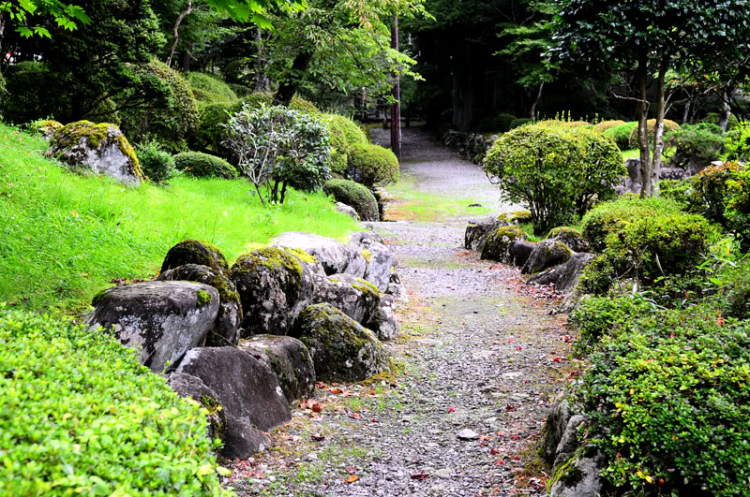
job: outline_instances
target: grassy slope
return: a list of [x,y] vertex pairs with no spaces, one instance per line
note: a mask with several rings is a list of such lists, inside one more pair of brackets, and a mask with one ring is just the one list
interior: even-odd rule
[[116,278],[147,278],[156,274],[167,251],[172,245],[186,238],[204,239],[220,247],[231,262],[241,253],[265,245],[273,236],[286,231],[305,231],[342,239],[358,225],[349,218],[338,213],[323,194],[309,195],[292,192],[287,204],[267,211],[250,193],[249,184],[243,180],[203,180],[184,178],[174,179],[168,187],[143,186],[136,189],[126,188],[113,180],[72,174],[41,155],[46,148],[46,142],[0,124],[0,301],[12,302],[31,309],[80,314],[87,308],[92,296]]

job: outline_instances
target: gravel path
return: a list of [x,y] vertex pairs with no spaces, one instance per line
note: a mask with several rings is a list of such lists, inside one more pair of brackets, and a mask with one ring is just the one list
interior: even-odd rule
[[[466,219],[449,219],[438,223],[410,222],[373,223],[371,228],[385,236],[399,263],[399,272],[411,299],[398,310],[403,336],[388,345],[400,370],[360,385],[319,385],[317,398],[296,408],[293,423],[273,434],[276,449],[255,459],[234,465],[233,486],[242,495],[402,496],[411,495],[445,495],[458,496],[543,494],[546,476],[531,446],[538,439],[547,405],[577,367],[567,361],[569,343],[562,325],[565,318],[549,312],[555,297],[549,291],[524,286],[517,269],[492,264],[461,248]],[[404,172],[417,177],[415,189],[448,195],[469,191],[484,204],[501,211],[496,191],[478,167],[457,158],[453,152],[432,141],[427,133],[417,129],[406,131]]]

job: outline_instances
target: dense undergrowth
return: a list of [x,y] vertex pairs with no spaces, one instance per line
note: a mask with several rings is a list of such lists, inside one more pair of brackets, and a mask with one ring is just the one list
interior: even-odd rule
[[139,188],[128,188],[110,179],[73,174],[42,156],[47,145],[44,141],[0,124],[0,275],[0,300],[24,308],[79,314],[86,309],[95,293],[111,284],[112,279],[148,278],[156,274],[167,249],[185,238],[203,239],[219,246],[231,260],[245,251],[265,245],[273,236],[288,231],[304,231],[341,239],[358,225],[352,220],[338,213],[325,194],[303,194],[292,190],[286,205],[269,209],[263,208],[246,180],[199,179],[183,177],[173,179],[165,186],[145,185]]

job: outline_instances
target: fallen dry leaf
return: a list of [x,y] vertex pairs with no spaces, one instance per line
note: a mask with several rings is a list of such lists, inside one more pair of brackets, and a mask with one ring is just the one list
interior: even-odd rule
[[349,476],[348,478],[344,479],[344,482],[351,484],[359,480],[359,478],[358,476],[353,474],[354,475]]

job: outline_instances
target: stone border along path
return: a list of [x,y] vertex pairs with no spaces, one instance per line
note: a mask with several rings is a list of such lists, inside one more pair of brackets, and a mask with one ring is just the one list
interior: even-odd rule
[[[318,385],[317,397],[296,406],[292,423],[272,433],[273,450],[230,465],[233,475],[225,481],[241,495],[401,496],[406,495],[445,495],[456,496],[544,494],[546,474],[531,446],[538,440],[550,402],[579,367],[568,360],[569,339],[563,326],[565,317],[550,312],[556,297],[551,291],[524,286],[517,269],[480,261],[478,253],[462,249],[466,218],[454,218],[431,223],[409,222],[370,223],[370,227],[385,237],[399,263],[399,272],[411,298],[409,303],[399,308],[402,336],[388,344],[399,370],[360,384]],[[475,193],[477,202],[502,210],[496,200],[498,193],[477,166],[457,158],[453,152],[436,143],[422,129],[405,130],[405,158],[401,171],[416,178],[415,189],[443,195]]]

